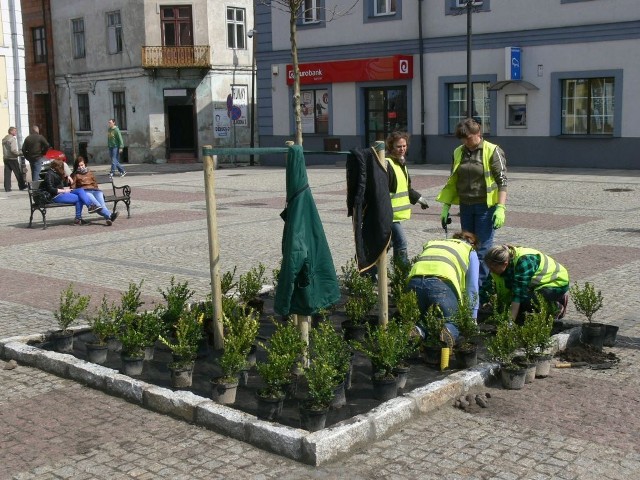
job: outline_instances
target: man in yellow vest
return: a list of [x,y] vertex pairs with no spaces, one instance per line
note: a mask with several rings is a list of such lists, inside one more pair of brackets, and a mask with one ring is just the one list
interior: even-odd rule
[[435,200],[443,203],[441,217],[443,229],[449,216],[449,209],[452,204],[460,205],[460,220],[462,230],[474,233],[479,239],[477,252],[481,262],[480,271],[480,286],[490,273],[482,261],[485,254],[493,244],[494,230],[502,227],[505,221],[507,191],[506,156],[500,147],[483,139],[481,125],[471,118],[467,118],[456,126],[455,135],[463,143],[454,150],[450,178]]
[[409,142],[409,133],[397,131],[390,134],[386,140],[386,144],[389,180],[389,188],[393,212],[392,241],[394,257],[408,263],[407,240],[401,223],[409,219],[411,215],[411,205],[420,204],[423,210],[429,207],[425,198],[418,192],[412,189],[411,182],[405,160]]
[[524,322],[524,313],[533,311],[535,307],[535,294],[539,293],[547,302],[558,307],[557,318],[563,318],[568,301],[569,275],[565,267],[547,255],[535,249],[508,245],[500,245],[491,248],[485,256],[484,261],[491,272],[491,282],[486,282],[481,291],[481,301],[486,302],[492,294],[496,293],[500,304],[509,305],[512,320],[520,324]]

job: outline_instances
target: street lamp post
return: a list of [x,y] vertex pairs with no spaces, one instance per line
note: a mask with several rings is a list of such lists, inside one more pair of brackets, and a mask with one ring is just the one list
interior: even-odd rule
[[72,101],[70,86],[71,75],[67,73],[64,77],[67,85],[68,94],[69,110],[69,116],[70,126],[72,141],[72,156],[75,161],[76,155],[76,140],[74,124],[73,120]]
[[466,82],[467,86],[467,118],[473,118],[473,102],[471,74],[472,70],[472,9],[474,0],[467,0],[466,4],[467,26],[466,40],[467,42]]
[[[255,55],[257,30],[252,29],[247,32],[248,37],[252,40],[251,81],[251,94],[250,117],[250,147],[253,149],[255,145],[255,122],[254,118],[255,114],[255,94],[256,72],[256,64]],[[252,152],[250,155],[250,166],[255,165],[254,155]]]

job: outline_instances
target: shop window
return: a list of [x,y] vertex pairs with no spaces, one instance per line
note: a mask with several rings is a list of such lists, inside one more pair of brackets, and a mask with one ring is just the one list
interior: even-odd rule
[[506,124],[507,128],[526,128],[527,124],[527,95],[506,95],[505,99],[506,111]]
[[451,83],[447,84],[448,98],[448,128],[447,133],[454,134],[456,126],[459,122],[470,116],[471,116],[482,125],[482,133],[490,133],[491,129],[491,108],[489,91],[488,90],[489,82],[472,82],[472,100],[473,112],[469,115],[467,111],[467,83]]
[[311,90],[301,90],[301,97],[302,132],[309,134],[323,134],[325,135],[329,133],[329,93],[327,89],[315,89]]
[[384,141],[390,133],[397,130],[408,131],[408,118],[407,87],[390,87],[388,88],[366,88],[364,92],[365,94],[365,130],[367,146],[377,141]]
[[615,115],[614,101],[615,81],[614,77],[603,77],[599,78],[575,78],[562,80],[561,95],[561,135],[612,135],[614,131]]

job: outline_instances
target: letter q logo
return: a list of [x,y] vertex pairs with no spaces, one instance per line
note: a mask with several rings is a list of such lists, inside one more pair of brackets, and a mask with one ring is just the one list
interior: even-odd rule
[[399,72],[402,74],[408,74],[409,72],[409,61],[405,59],[401,59],[399,62]]

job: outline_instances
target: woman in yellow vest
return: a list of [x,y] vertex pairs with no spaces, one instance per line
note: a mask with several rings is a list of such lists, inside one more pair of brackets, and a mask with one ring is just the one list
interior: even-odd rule
[[387,137],[386,142],[389,182],[389,188],[393,212],[392,241],[394,257],[399,258],[408,263],[407,247],[408,243],[402,227],[402,222],[409,219],[411,215],[411,205],[420,204],[423,209],[429,208],[427,202],[422,195],[411,188],[411,181],[406,164],[405,158],[409,144],[409,133],[397,131],[392,133]]
[[455,136],[463,142],[454,151],[450,178],[435,200],[443,203],[441,219],[444,229],[449,217],[449,209],[452,204],[460,204],[460,215],[461,229],[475,234],[478,238],[477,252],[481,262],[480,269],[480,286],[489,274],[487,267],[482,262],[484,256],[493,243],[494,230],[503,227],[505,218],[507,191],[506,156],[500,147],[483,139],[480,125],[473,118],[468,118],[456,125]]
[[[458,309],[459,305],[464,299],[472,306],[473,318],[477,317],[479,295],[478,288],[479,261],[475,248],[478,238],[470,232],[463,231],[453,235],[453,239],[429,241],[425,245],[422,253],[414,264],[409,274],[408,288],[416,293],[421,314],[425,315],[430,305],[437,305],[445,318],[451,317]],[[457,327],[448,321],[445,325],[455,341],[458,335]]]
[[486,282],[481,291],[481,301],[486,302],[493,293],[497,294],[499,302],[505,305],[510,305],[511,317],[517,323],[523,323],[525,313],[533,311],[535,307],[535,294],[539,293],[546,300],[560,309],[557,318],[563,318],[568,300],[569,274],[565,267],[547,255],[535,249],[508,245],[499,245],[491,248],[485,256],[484,261],[491,272],[491,282]]

